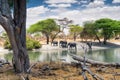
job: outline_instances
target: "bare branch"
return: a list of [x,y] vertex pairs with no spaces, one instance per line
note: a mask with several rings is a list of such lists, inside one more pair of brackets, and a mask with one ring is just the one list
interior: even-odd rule
[[[108,63],[104,62],[96,61],[90,59],[86,59],[86,62],[91,64],[94,65],[98,65],[111,66],[116,66],[114,67],[118,66],[119,68],[120,64],[120,63]],[[79,61],[84,62],[84,58],[80,56],[75,56],[77,55],[70,54],[74,60],[75,60]]]
[[33,63],[35,64],[31,65],[27,71],[29,73],[31,70],[37,63]]

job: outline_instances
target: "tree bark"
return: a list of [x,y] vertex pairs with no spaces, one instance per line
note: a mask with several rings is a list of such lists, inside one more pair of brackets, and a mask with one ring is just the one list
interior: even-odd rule
[[76,34],[75,32],[73,37],[74,41],[76,41]]
[[46,41],[47,44],[49,44],[49,35],[46,33],[45,35],[47,40]]
[[95,35],[96,37],[99,42],[100,43],[101,43],[100,39],[96,33]]
[[104,39],[103,44],[106,44],[107,43],[107,39],[105,35]]
[[53,42],[56,37],[60,32],[61,31],[57,32],[52,38],[51,36],[51,44]]
[[26,48],[26,26],[25,28],[26,24],[26,0],[14,0],[14,12],[13,16],[14,14],[13,18],[10,12],[10,9],[8,3],[8,1],[6,0],[0,0],[0,23],[5,30],[7,34],[10,41],[11,47],[12,45],[13,53],[13,64],[15,71],[16,72],[18,73],[23,72],[27,72],[27,69],[29,69],[30,63],[29,64],[29,59]]

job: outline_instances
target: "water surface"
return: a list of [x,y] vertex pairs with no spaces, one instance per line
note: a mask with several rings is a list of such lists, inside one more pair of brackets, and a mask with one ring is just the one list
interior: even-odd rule
[[[80,56],[84,56],[84,51],[67,50],[51,50],[47,51],[36,51],[38,52],[32,51],[28,51],[30,59],[31,62],[42,61],[40,62],[53,61],[62,61],[69,62],[74,61],[69,54],[69,53],[74,54]],[[119,63],[120,61],[120,48],[112,48],[110,49],[106,49],[100,50],[90,51],[86,54],[87,58],[92,59],[97,61],[108,62],[112,62]],[[7,53],[9,54],[5,54],[4,57],[5,58],[9,60],[13,59],[12,58],[12,53]]]

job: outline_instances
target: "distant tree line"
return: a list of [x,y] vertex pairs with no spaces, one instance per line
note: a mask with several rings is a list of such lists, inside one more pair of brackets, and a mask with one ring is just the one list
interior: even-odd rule
[[[89,39],[94,40],[92,39],[97,40],[101,43],[102,41],[105,45],[107,41],[108,40],[112,38],[114,38],[119,35],[120,35],[120,21],[114,20],[107,18],[103,18],[95,21],[88,21],[84,22],[84,25],[82,26],[76,25],[74,24],[68,25],[70,35],[73,36],[73,40],[75,41],[78,35],[79,37],[80,35],[80,38],[85,40],[86,42]],[[33,33],[40,32],[44,35],[45,35],[47,40],[46,41],[47,45],[49,43],[49,39],[52,39],[52,42],[60,32],[63,32],[60,29],[61,26],[56,23],[54,19],[45,19],[47,20],[43,20],[36,23],[30,26],[29,30],[28,28],[28,33]],[[103,39],[103,41],[100,40]]]
[[114,20],[107,18],[103,18],[95,21],[88,21],[84,23],[84,27],[82,32],[81,33],[81,38],[86,39],[86,40],[89,39],[96,39],[101,43],[100,39],[103,39],[103,43],[106,44],[107,40],[108,40],[115,37],[120,35],[120,21]]

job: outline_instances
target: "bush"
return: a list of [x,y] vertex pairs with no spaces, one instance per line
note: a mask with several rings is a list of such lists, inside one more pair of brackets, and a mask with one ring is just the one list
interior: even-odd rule
[[[36,49],[41,48],[41,44],[37,41],[33,39],[31,39],[27,37],[26,43],[27,49],[28,50]],[[4,48],[7,49],[11,50],[12,48],[10,44],[8,39],[7,39],[4,44]]]
[[33,43],[34,42],[30,39],[27,39],[26,44],[28,50],[32,50],[34,48]]
[[41,48],[41,44],[37,41],[34,41],[34,49],[36,49]]
[[7,49],[11,50],[12,48],[10,44],[8,39],[7,39],[4,44],[4,48]]
[[29,50],[41,48],[41,44],[37,41],[29,38],[27,38],[27,42],[26,43],[28,51]]

